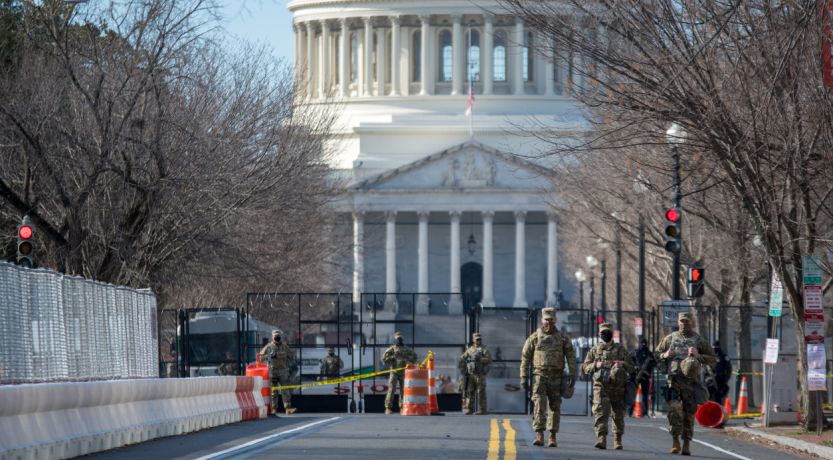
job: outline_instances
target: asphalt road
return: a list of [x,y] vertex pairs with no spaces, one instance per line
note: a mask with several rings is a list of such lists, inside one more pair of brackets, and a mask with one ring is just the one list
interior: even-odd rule
[[[509,415],[465,416],[458,414],[429,417],[404,417],[397,415],[310,415],[296,414],[291,416],[235,424],[191,434],[144,443],[89,456],[94,459],[224,459],[233,458],[270,459],[274,458],[307,460],[320,459],[457,459],[508,460],[557,458],[562,459],[597,459],[610,458],[639,460],[681,457],[667,454],[671,440],[665,429],[665,419],[627,419],[623,451],[612,450],[612,437],[608,440],[609,450],[594,449],[593,421],[591,417],[563,417],[557,448],[531,446],[534,437],[528,416]],[[691,458],[712,459],[782,460],[803,458],[730,437],[721,431],[697,428]]]

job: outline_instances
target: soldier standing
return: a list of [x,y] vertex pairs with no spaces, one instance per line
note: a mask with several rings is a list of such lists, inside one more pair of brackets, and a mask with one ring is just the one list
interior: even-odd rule
[[[533,428],[537,434],[533,445],[543,446],[545,426],[551,432],[548,447],[557,447],[556,434],[559,430],[563,372],[564,372],[565,361],[569,370],[569,386],[574,388],[576,371],[576,356],[571,340],[556,329],[555,312],[553,308],[543,308],[542,313],[542,326],[527,338],[522,351],[520,371],[521,385],[526,393],[529,389],[527,378],[530,364],[532,368],[533,380],[532,390],[533,412]],[[547,421],[547,407],[553,412]]]
[[[706,340],[693,331],[691,313],[683,312],[678,315],[679,330],[668,335],[661,341],[656,350],[658,359],[665,364],[668,374],[666,396],[669,406],[668,416],[669,430],[674,442],[670,452],[691,455],[690,442],[693,437],[694,414],[697,407],[695,388],[700,385],[698,378],[702,366],[712,366],[716,360],[711,348]],[[684,442],[680,447],[680,436]]]
[[[650,387],[650,380],[653,374],[653,371],[656,366],[656,360],[653,354],[650,350],[646,339],[642,338],[638,349],[631,354],[631,358],[636,370],[636,375],[634,380],[637,387],[641,387],[642,395],[646,395]],[[648,398],[643,398],[642,407],[642,414],[648,414]],[[635,403],[629,409],[629,413],[632,415]]]
[[[408,364],[414,364],[417,359],[416,353],[410,348],[404,345],[404,340],[401,332],[395,332],[394,336],[395,344],[388,348],[384,353],[381,361],[391,369],[398,369],[404,367]],[[385,400],[385,415],[393,414],[393,400],[397,385],[401,389],[404,384],[404,370],[389,373],[389,382],[388,391]]]
[[[289,368],[294,360],[294,354],[287,344],[282,341],[280,330],[272,330],[273,341],[264,346],[258,354],[268,359],[269,374],[272,387],[286,385],[290,385],[290,375]],[[291,392],[288,390],[281,390],[280,394],[283,398],[286,414],[296,413],[296,409],[292,407],[291,398]],[[278,399],[278,393],[272,389],[271,394],[271,402],[273,414],[277,415]]]
[[341,369],[343,369],[344,365],[342,359],[335,355],[335,351],[333,347],[327,347],[327,356],[326,356],[320,360],[320,375],[318,380],[325,380],[333,378],[337,378],[340,374]]
[[486,382],[486,376],[490,364],[492,360],[490,353],[487,348],[482,345],[482,339],[480,333],[473,333],[473,344],[461,355],[461,360],[465,362],[465,370],[467,377],[467,387],[465,390],[466,397],[464,401],[465,414],[468,415],[472,414],[472,402],[476,396],[478,404],[477,416],[487,414]]
[[613,331],[610,323],[602,323],[599,329],[600,342],[590,349],[586,356],[582,366],[583,374],[592,375],[593,387],[593,412],[595,419],[594,427],[597,437],[596,448],[606,449],[606,442],[608,431],[608,420],[612,414],[614,433],[614,449],[622,450],[622,437],[624,433],[625,395],[625,387],[634,371],[634,367],[630,357],[625,349],[619,344],[613,342]]

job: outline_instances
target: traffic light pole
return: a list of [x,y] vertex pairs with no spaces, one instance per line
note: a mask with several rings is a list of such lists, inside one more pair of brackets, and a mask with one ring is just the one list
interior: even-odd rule
[[601,264],[601,298],[600,302],[601,314],[603,321],[607,321],[606,314],[607,309],[606,300],[606,259],[602,257]]
[[624,330],[622,320],[621,283],[621,242],[617,240],[615,253],[616,257],[616,281],[615,279],[616,312],[617,328],[622,335]]
[[645,242],[645,231],[644,218],[640,212],[639,221],[639,288],[638,286],[639,294],[638,299],[639,315],[643,322],[643,328],[645,323]]
[[[673,182],[672,191],[674,204],[675,208],[682,210],[681,200],[682,201],[680,170],[680,158],[679,151],[676,145],[672,143],[673,175]],[[677,236],[678,244],[678,250],[673,253],[672,284],[672,300],[681,300],[680,291],[680,276],[681,264],[680,257],[682,250],[682,232]],[[680,212],[679,223],[680,228],[682,228],[682,212]]]

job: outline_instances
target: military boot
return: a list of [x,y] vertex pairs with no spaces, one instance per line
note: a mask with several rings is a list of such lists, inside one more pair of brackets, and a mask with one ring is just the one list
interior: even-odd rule
[[390,415],[394,412],[389,408],[385,408],[385,415]]
[[482,409],[475,412],[475,415],[486,415],[487,413],[487,411]]
[[534,442],[533,441],[533,445],[538,446],[543,446],[544,440],[544,432],[542,431],[537,431],[536,434],[536,438]]
[[684,439],[682,447],[681,452],[682,455],[689,456],[691,455],[690,446],[690,442],[688,439]]
[[615,433],[614,444],[614,449],[617,450],[621,450],[623,449],[622,438],[622,434],[617,433],[616,435]]
[[287,415],[294,414],[297,410],[296,408],[292,407],[287,407],[286,406],[285,411]]
[[606,435],[601,435],[601,434],[597,436],[597,441],[594,446],[595,448],[602,449],[606,449]]
[[556,436],[556,432],[554,431],[553,430],[550,434],[548,442],[548,447],[557,447]]
[[679,453],[681,448],[680,446],[680,442],[679,438],[675,436],[674,438],[673,436],[673,444],[671,450],[670,448],[670,453],[675,454]]

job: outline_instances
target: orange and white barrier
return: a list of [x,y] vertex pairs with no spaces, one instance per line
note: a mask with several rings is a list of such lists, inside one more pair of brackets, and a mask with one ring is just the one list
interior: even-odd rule
[[633,409],[633,418],[641,418],[644,416],[643,411],[643,396],[641,384],[637,388],[635,401]]
[[436,383],[434,371],[434,360],[433,353],[429,353],[427,364],[428,376],[429,413],[431,414],[439,414],[439,409],[436,391]]
[[406,416],[430,416],[428,381],[428,371],[426,368],[409,366],[405,369],[404,386],[402,393],[401,415]]
[[743,376],[741,382],[740,393],[737,406],[737,410],[736,415],[743,415],[749,413],[748,404],[748,396],[747,377]]
[[167,436],[178,435],[217,426],[266,416],[266,408],[261,399],[259,378],[230,376],[178,379],[152,379],[13,385],[0,387],[0,458],[29,459],[55,459],[75,457]]

